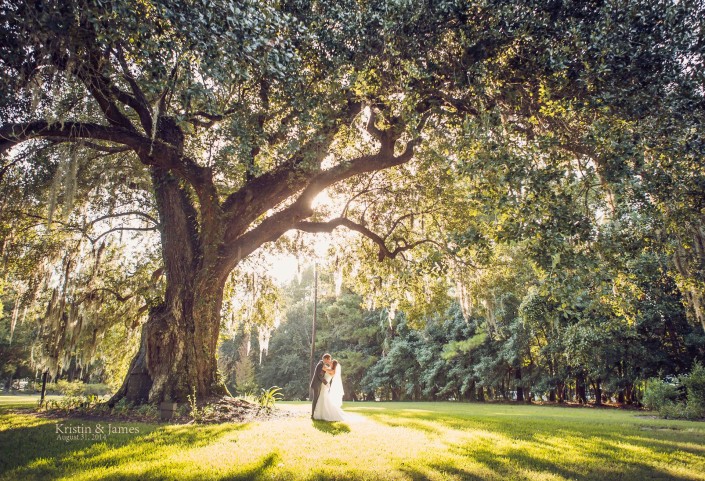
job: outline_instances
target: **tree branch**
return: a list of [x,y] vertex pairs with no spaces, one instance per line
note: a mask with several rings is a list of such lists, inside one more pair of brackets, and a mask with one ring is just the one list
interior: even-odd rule
[[87,62],[79,64],[71,70],[74,75],[81,81],[96,101],[101,110],[110,124],[130,130],[135,130],[133,125],[129,118],[125,115],[117,105],[115,101],[118,96],[123,104],[137,103],[135,99],[128,94],[121,91],[111,84],[110,79],[101,74],[99,70],[100,60],[100,54],[89,48]]
[[301,221],[312,214],[311,204],[316,195],[329,186],[356,175],[388,168],[408,162],[413,156],[414,147],[419,139],[408,142],[404,151],[398,156],[393,155],[396,138],[390,135],[386,135],[379,152],[374,155],[363,156],[350,161],[341,163],[310,178],[307,185],[302,191],[294,203],[262,221],[259,225],[227,243],[222,254],[226,261],[223,265],[225,275],[243,258],[251,253],[264,243],[274,241]]
[[344,227],[357,232],[372,240],[379,247],[378,256],[378,260],[382,261],[386,258],[393,259],[403,252],[410,250],[424,243],[436,243],[429,239],[420,240],[409,244],[399,245],[391,251],[387,246],[384,238],[362,225],[354,222],[347,218],[342,217],[323,222],[317,222],[301,221],[295,224],[292,228],[311,233],[321,233],[325,232],[330,233],[338,227]]
[[73,142],[80,141],[87,144],[87,146],[112,153],[119,153],[118,149],[98,146],[90,143],[86,143],[85,139],[108,141],[126,146],[135,151],[142,162],[146,165],[154,165],[167,169],[172,169],[193,185],[202,203],[215,205],[216,197],[210,169],[200,166],[192,159],[177,152],[176,148],[158,140],[153,141],[132,130],[128,130],[120,127],[73,121],[52,123],[43,120],[31,122],[0,125],[0,154],[4,153],[14,146],[27,140],[45,138],[61,142]]
[[434,211],[428,210],[427,211],[417,212],[411,212],[401,216],[394,221],[391,227],[386,235],[382,238],[386,241],[392,234],[398,225],[403,221],[414,216],[419,215],[429,214]]
[[376,122],[378,118],[378,115],[376,109],[370,107],[370,115],[368,121],[365,126],[365,130],[376,139],[379,141],[383,141],[385,133],[385,131],[380,129],[376,126]]
[[152,135],[152,116],[149,107],[149,102],[137,83],[130,71],[125,58],[122,46],[118,44],[115,55],[123,71],[123,75],[127,81],[133,93],[133,96],[123,95],[121,91],[114,86],[113,93],[117,95],[119,100],[130,106],[138,115],[143,128],[150,138]]
[[[292,156],[284,163],[272,170],[247,182],[242,188],[228,196],[223,205],[223,210],[229,223],[226,234],[226,242],[231,242],[244,232],[254,221],[264,213],[272,209],[305,187],[313,174],[317,172],[330,147],[339,128],[343,123],[355,117],[361,110],[362,104],[355,102],[350,102],[338,121],[321,129]],[[306,164],[306,172],[302,168],[302,164]]]
[[36,138],[47,138],[62,139],[66,141],[76,141],[80,139],[87,139],[107,141],[127,146],[138,152],[149,148],[148,140],[133,131],[114,126],[108,126],[84,122],[73,122],[73,121],[50,123],[43,120],[31,122],[21,123],[11,123],[0,126],[0,155],[19,143]]
[[112,289],[108,288],[95,288],[85,294],[82,300],[77,304],[80,304],[92,298],[95,293],[103,291],[111,294],[115,297],[118,302],[124,302],[134,297],[136,293],[132,293],[126,296],[123,296],[117,292]]
[[128,147],[110,147],[97,144],[93,142],[83,140],[78,145],[84,146],[96,151],[102,152],[108,154],[114,154],[127,152],[133,150]]
[[105,219],[127,216],[133,215],[140,216],[148,220],[157,226],[159,223],[155,218],[143,212],[139,211],[129,211],[121,213],[114,214],[110,214],[99,217],[93,220],[86,224],[86,227],[89,227]]
[[117,227],[108,230],[104,232],[97,237],[96,238],[92,238],[86,235],[90,241],[94,244],[103,237],[114,232],[127,231],[155,231],[159,229],[156,227]]

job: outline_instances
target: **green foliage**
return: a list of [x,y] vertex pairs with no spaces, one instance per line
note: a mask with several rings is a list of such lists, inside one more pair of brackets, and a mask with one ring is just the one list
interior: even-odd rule
[[660,411],[664,406],[671,405],[678,398],[678,385],[664,381],[658,378],[653,378],[647,381],[642,399],[642,403],[646,409],[657,411]]
[[[515,399],[522,388],[524,399],[560,401],[578,400],[578,383],[584,382],[587,399],[594,403],[598,392],[607,400],[630,404],[640,401],[638,387],[643,380],[659,373],[677,374],[697,356],[702,336],[688,323],[673,284],[653,267],[653,258],[646,257],[638,259],[639,287],[650,293],[648,298],[632,298],[624,305],[635,313],[632,323],[615,313],[605,300],[618,298],[610,291],[584,286],[595,280],[591,273],[570,282],[578,294],[573,298],[565,285],[560,298],[551,289],[560,281],[548,279],[540,281],[540,271],[532,273],[522,263],[521,250],[516,246],[502,274],[487,279],[499,294],[492,325],[487,318],[488,308],[476,309],[474,315],[466,320],[459,304],[453,304],[444,314],[425,319],[420,326],[411,326],[401,310],[391,320],[387,310],[365,310],[362,297],[345,290],[338,299],[324,298],[319,301],[319,322],[317,328],[317,350],[330,352],[343,363],[346,395],[353,399]],[[287,320],[273,332],[269,350],[258,373],[258,381],[264,385],[278,383],[287,399],[305,399],[308,391],[310,343],[311,301],[305,299],[294,302],[287,313]],[[319,289],[332,289],[332,280],[324,274]],[[519,279],[535,282],[529,290]],[[662,314],[669,313],[665,330]],[[296,292],[293,284],[285,290]]]
[[452,341],[445,345],[443,351],[442,355],[444,359],[448,360],[460,355],[469,353],[470,352],[484,343],[487,339],[487,332],[480,332],[469,339],[460,341]]
[[133,407],[132,403],[126,399],[122,397],[112,408],[112,413],[116,415],[124,415],[130,412]]
[[661,406],[658,412],[660,416],[666,419],[678,419],[697,420],[705,417],[705,410],[702,405],[679,402],[667,402]]
[[[94,408],[104,401],[103,399],[95,395],[87,395],[69,394],[56,399],[46,401],[43,407],[46,411],[53,410],[57,410],[66,413],[86,413]],[[41,405],[38,409],[42,409]]]
[[134,409],[135,414],[139,415],[143,419],[151,420],[156,421],[159,417],[159,410],[156,404],[145,403],[138,406]]
[[194,422],[199,422],[203,418],[203,414],[202,410],[198,406],[196,388],[194,387],[191,394],[190,393],[187,397],[189,408],[190,408],[189,413],[191,417]]
[[[309,396],[310,348],[310,334],[312,314],[312,306],[310,302],[302,301],[293,304],[286,314],[286,318],[279,327],[273,331],[267,355],[263,361],[257,376],[258,384],[280,386],[285,399],[305,399]],[[291,291],[300,296],[305,295],[305,290]],[[322,336],[325,336],[325,331],[321,328]]]
[[247,347],[243,343],[238,351],[239,357],[235,364],[235,380],[237,393],[244,396],[253,395],[256,393],[258,385],[256,381],[254,363],[250,356],[247,355],[246,351]]
[[696,361],[691,368],[689,373],[680,376],[680,380],[686,388],[687,396],[686,402],[691,413],[695,417],[705,417],[705,368],[701,363]]
[[78,395],[84,391],[84,387],[82,383],[78,382],[69,382],[64,380],[60,380],[56,382],[56,391],[64,395],[69,397]]
[[[701,363],[697,361],[693,363],[689,373],[680,375],[677,380],[678,384],[670,383],[656,379],[648,380],[643,399],[644,406],[650,409],[657,410],[662,417],[669,419],[700,419],[705,417],[705,369]],[[686,391],[685,400],[681,399],[680,390],[681,385]]]
[[261,408],[267,410],[271,411],[274,407],[277,401],[281,400],[283,396],[281,392],[281,387],[273,386],[268,389],[262,388],[260,394],[257,398],[258,403]]
[[[83,383],[78,381],[70,382],[66,380],[60,380],[54,383],[47,383],[46,388],[46,393],[56,393],[66,395],[84,395],[88,396],[92,395],[99,396],[104,396],[110,394],[112,391],[108,385],[99,383],[92,384],[90,383]],[[34,382],[32,390],[35,392],[41,392],[42,382]]]

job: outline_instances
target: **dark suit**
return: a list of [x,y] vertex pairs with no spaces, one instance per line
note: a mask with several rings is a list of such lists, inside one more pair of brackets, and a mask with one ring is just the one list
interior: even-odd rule
[[324,364],[323,360],[320,360],[314,369],[314,373],[310,384],[310,388],[312,392],[312,417],[315,410],[316,405],[320,395],[322,385],[326,385],[328,384],[325,378]]

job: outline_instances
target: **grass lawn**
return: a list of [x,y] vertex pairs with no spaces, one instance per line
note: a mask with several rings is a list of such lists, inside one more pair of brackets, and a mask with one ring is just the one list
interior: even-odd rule
[[383,480],[481,480],[705,480],[705,423],[651,419],[638,412],[610,410],[511,405],[432,403],[345,403],[349,419],[344,423],[311,422],[308,403],[283,403],[281,407],[301,413],[296,417],[239,425],[172,425],[117,422],[118,427],[140,432],[108,435],[103,439],[61,441],[56,432],[70,426],[95,428],[96,421],[60,421],[37,418],[28,413],[7,413],[7,406],[32,405],[37,398],[0,395],[0,481],[9,480],[245,480],[250,479]]

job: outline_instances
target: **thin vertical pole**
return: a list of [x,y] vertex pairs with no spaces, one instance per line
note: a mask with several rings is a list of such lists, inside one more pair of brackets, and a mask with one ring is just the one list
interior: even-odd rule
[[40,405],[43,405],[45,400],[46,388],[47,381],[48,375],[49,374],[47,369],[47,371],[44,371],[42,378],[42,385],[40,397]]
[[310,377],[312,378],[314,373],[315,363],[315,345],[316,333],[317,311],[317,303],[318,281],[317,265],[318,264],[314,263],[314,297],[313,308],[312,331],[311,347],[310,360]]

